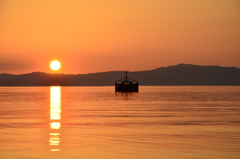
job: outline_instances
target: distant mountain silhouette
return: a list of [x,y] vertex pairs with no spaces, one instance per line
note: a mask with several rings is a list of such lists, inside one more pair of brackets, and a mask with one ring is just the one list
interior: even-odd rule
[[[235,67],[206,66],[202,66],[187,64],[180,64],[175,66],[163,67],[152,70],[133,72],[129,72],[129,77],[138,80],[140,85],[240,85],[240,69]],[[0,86],[49,86],[53,85],[70,86],[109,86],[114,85],[115,81],[121,78],[125,75],[124,71],[113,71],[109,72],[104,72],[84,74],[71,75],[63,74],[54,74],[39,72],[35,72],[27,74],[16,75],[8,74],[0,74]]]

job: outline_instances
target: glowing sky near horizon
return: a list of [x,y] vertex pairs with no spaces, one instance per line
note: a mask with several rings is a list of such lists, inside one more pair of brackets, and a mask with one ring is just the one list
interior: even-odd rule
[[28,73],[36,71],[45,72],[52,72],[49,67],[49,62],[55,59],[60,61],[62,66],[58,73],[71,74],[120,70],[136,71],[153,69],[183,63],[202,65],[210,65],[231,66],[240,67],[240,0],[142,0],[50,0],[0,0],[0,73],[11,73],[15,74]]

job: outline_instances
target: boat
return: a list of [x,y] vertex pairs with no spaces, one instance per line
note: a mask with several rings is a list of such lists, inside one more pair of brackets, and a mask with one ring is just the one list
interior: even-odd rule
[[125,74],[124,78],[122,78],[116,81],[115,84],[115,92],[138,92],[139,89],[138,88],[139,84],[138,81],[131,78],[127,76],[127,71],[126,73],[125,71],[126,75]]

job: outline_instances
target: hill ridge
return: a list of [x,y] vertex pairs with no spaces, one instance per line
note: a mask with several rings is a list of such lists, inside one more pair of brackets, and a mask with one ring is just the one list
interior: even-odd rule
[[[190,64],[180,64],[166,67],[161,67],[151,70],[138,71],[132,72],[130,70],[128,76],[139,81],[140,85],[240,85],[240,68],[234,67],[223,67],[214,65],[206,66],[202,66]],[[8,73],[4,73],[0,74],[0,86],[49,86],[53,85],[70,86],[107,86],[114,85],[115,81],[123,77],[125,71],[109,71],[107,72],[100,72],[84,74],[59,74],[55,73],[35,72],[24,74],[17,75],[13,75]]]

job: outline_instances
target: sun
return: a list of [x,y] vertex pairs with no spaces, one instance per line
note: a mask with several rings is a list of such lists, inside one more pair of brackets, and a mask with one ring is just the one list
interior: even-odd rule
[[61,63],[59,61],[55,60],[53,61],[51,61],[50,66],[51,69],[57,71],[55,70],[59,70],[61,67]]

